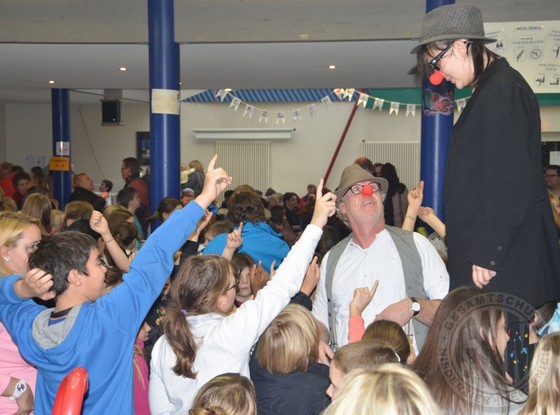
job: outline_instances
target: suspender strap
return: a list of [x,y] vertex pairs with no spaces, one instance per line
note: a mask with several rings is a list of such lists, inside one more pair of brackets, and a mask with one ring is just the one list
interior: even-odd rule
[[[421,258],[415,243],[413,233],[396,227],[386,226],[389,232],[397,249],[402,264],[405,283],[406,295],[408,298],[413,297],[421,299],[427,299],[428,297],[424,289],[424,279]],[[414,335],[418,349],[421,349],[425,341],[429,327],[420,322],[416,319],[412,317],[412,323],[414,330]]]
[[334,306],[332,294],[333,292],[332,286],[333,288],[334,273],[339,260],[346,247],[354,235],[352,233],[342,240],[329,251],[328,259],[326,269],[326,275],[325,279],[328,308],[328,314],[330,330],[330,339],[329,344],[334,352],[338,348],[336,332],[336,317],[334,311]]

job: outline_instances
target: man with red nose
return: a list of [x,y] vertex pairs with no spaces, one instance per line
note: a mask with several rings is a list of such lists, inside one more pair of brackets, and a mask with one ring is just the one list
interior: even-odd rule
[[[385,225],[383,199],[389,183],[383,178],[375,177],[358,165],[354,164],[345,168],[336,191],[338,210],[352,233],[329,251],[321,262],[321,277],[313,307],[313,314],[322,325],[324,342],[320,347],[321,362],[327,363],[327,357],[332,358],[332,350],[348,343],[349,307],[356,289],[364,287],[373,288],[375,281],[379,282],[377,291],[362,313],[365,326],[377,319],[393,320],[404,327],[406,332],[413,336],[415,347],[420,348],[440,301],[448,292],[449,278],[445,265],[430,242],[421,235]],[[331,347],[326,346],[327,339]]]

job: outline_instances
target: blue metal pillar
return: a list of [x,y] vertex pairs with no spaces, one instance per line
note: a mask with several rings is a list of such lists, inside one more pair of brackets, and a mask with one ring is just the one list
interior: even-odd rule
[[149,56],[150,86],[150,162],[151,184],[150,189],[152,212],[156,209],[159,202],[165,197],[179,197],[180,190],[180,75],[179,45],[174,41],[174,0],[148,0]]
[[[51,89],[52,123],[53,156],[57,157],[68,157],[68,166],[70,166],[70,159],[71,155],[70,144],[70,124],[69,101],[69,91],[66,89]],[[53,173],[53,183],[54,197],[59,203],[59,208],[63,210],[70,196],[71,190],[71,170],[61,171],[55,170]]]
[[[453,125],[454,103],[454,86],[445,80],[438,86],[434,86],[424,79],[422,85],[422,98],[421,102],[422,108],[421,131],[421,177],[425,183],[423,205],[432,207],[437,215],[443,220],[444,216],[443,197],[443,183],[451,131]],[[454,0],[427,0],[426,7],[426,12],[447,4],[453,4]]]

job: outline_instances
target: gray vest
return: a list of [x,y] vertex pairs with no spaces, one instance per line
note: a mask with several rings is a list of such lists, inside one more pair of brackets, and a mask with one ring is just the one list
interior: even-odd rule
[[[385,226],[391,236],[396,247],[401,260],[405,282],[406,292],[407,297],[414,297],[420,299],[429,299],[424,290],[422,266],[420,255],[414,242],[413,233],[402,229],[390,226]],[[332,298],[332,292],[334,273],[339,259],[354,234],[351,234],[336,245],[330,250],[326,267],[326,274],[325,279],[328,307],[328,311],[330,330],[330,343],[334,350],[338,347],[336,337],[336,318]],[[412,320],[417,347],[420,350],[424,343],[429,329],[429,327],[414,318]]]

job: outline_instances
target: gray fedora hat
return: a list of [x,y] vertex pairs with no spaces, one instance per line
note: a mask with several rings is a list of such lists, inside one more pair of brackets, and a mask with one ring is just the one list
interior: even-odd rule
[[421,36],[419,45],[414,48],[410,53],[416,53],[422,45],[428,44],[437,41],[463,39],[479,39],[487,43],[495,42],[497,39],[492,39],[485,36],[481,11],[477,7],[467,4],[452,4],[439,7],[426,14],[423,19]]
[[388,183],[386,179],[381,177],[375,177],[357,164],[352,164],[344,169],[338,186],[335,191],[335,195],[337,196],[337,201],[341,201],[343,196],[351,186],[362,181],[371,181],[379,184],[382,192],[386,194],[388,187]]

